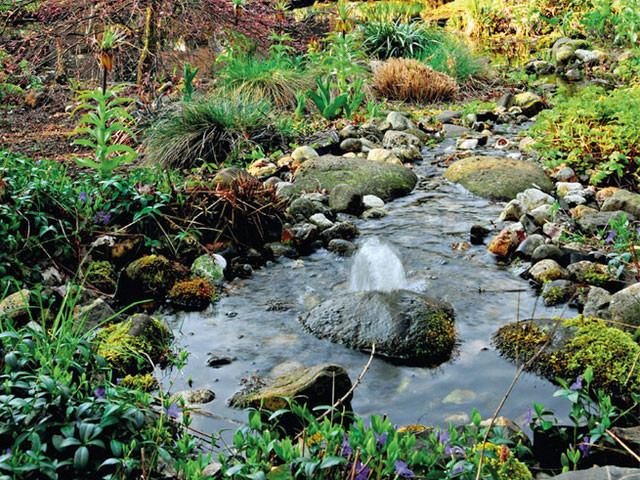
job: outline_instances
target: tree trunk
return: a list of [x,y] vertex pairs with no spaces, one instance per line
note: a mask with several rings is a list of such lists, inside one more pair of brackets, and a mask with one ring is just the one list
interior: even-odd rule
[[141,86],[147,73],[152,72],[157,54],[158,39],[157,34],[157,21],[158,7],[159,0],[149,0],[145,15],[145,25],[143,41],[143,46],[138,63],[137,76],[137,84]]

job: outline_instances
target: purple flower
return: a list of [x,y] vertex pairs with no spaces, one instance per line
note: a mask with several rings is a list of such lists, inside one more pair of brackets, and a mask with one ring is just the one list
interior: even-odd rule
[[93,391],[93,395],[98,399],[105,399],[106,397],[106,390],[104,386],[100,386],[102,387],[98,387]]
[[580,451],[583,457],[587,457],[589,455],[591,448],[590,442],[590,438],[589,436],[585,436],[580,444],[578,444],[578,448]]
[[356,475],[353,480],[367,480],[370,471],[369,467],[363,464],[362,462],[358,461],[356,464]]
[[178,419],[182,411],[177,402],[175,402],[170,405],[168,409],[167,410],[164,406],[163,409],[163,413],[167,416],[171,418]]
[[583,379],[582,375],[579,375],[573,383],[569,387],[571,391],[577,391],[582,389],[583,387]]
[[453,445],[447,445],[444,451],[445,455],[450,456],[454,456],[460,454],[464,454],[465,452],[463,448],[459,446]]
[[94,216],[94,222],[101,225],[106,225],[111,219],[111,214],[105,211],[98,211]]
[[440,430],[436,430],[435,434],[436,438],[439,442],[444,444],[448,442],[450,438],[450,435],[448,431],[442,432]]
[[7,448],[5,451],[6,456],[7,455],[10,455],[11,453],[11,448]]
[[606,244],[610,244],[613,243],[617,235],[617,233],[615,230],[611,230],[610,232],[604,240]]
[[385,445],[388,435],[387,433],[382,433],[381,435],[377,435],[374,431],[374,436],[379,446],[382,447]]
[[349,443],[349,441],[347,435],[343,433],[343,441],[341,446],[342,448],[342,456],[347,457],[351,455],[352,453],[352,449]]
[[530,407],[527,411],[525,417],[524,427],[525,426],[531,424],[533,421],[533,409]]
[[394,464],[395,468],[395,474],[403,478],[412,478],[415,476],[414,472],[409,469],[407,463],[403,461],[399,460],[396,460]]
[[460,465],[457,466],[451,471],[451,475],[457,475],[464,472],[465,470],[464,466]]

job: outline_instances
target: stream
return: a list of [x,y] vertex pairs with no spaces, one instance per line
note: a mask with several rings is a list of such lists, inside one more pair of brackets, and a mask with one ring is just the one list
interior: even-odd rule
[[[462,249],[455,246],[468,242],[470,226],[497,220],[503,206],[476,196],[443,178],[443,169],[435,163],[455,151],[455,140],[451,139],[424,151],[424,161],[415,167],[420,183],[409,196],[392,201],[385,206],[390,215],[380,219],[356,220],[360,231],[356,246],[376,236],[402,261],[409,289],[448,301],[454,307],[460,344],[455,355],[439,367],[429,368],[396,365],[382,358],[375,358],[354,395],[352,406],[358,415],[387,414],[394,424],[442,425],[450,421],[457,423],[469,422],[472,408],[476,407],[484,419],[491,416],[513,379],[516,369],[512,363],[500,357],[491,345],[491,336],[499,327],[515,320],[537,316],[572,315],[561,308],[546,308],[526,281],[498,263],[483,245]],[[198,408],[239,422],[246,422],[246,412],[228,407],[225,401],[240,389],[241,378],[253,375],[265,376],[281,362],[296,361],[308,366],[321,363],[338,363],[345,367],[354,381],[370,355],[317,338],[303,330],[296,317],[325,299],[348,290],[353,258],[343,258],[321,249],[309,256],[294,260],[284,258],[254,272],[252,279],[232,281],[230,290],[214,306],[203,312],[184,312],[164,318],[174,330],[179,346],[190,352],[188,363],[180,373],[162,372],[165,389],[174,380],[172,392],[191,388],[209,388],[217,394],[214,401]],[[542,402],[561,418],[566,414],[568,401],[551,397],[556,388],[550,382],[525,372],[517,383],[501,414],[522,423],[533,402]],[[208,433],[236,427],[225,420],[197,415],[193,426]],[[233,363],[216,368],[206,366],[210,355],[233,358]],[[474,153],[501,155],[507,154],[490,146],[477,149]],[[504,136],[516,142],[515,128]],[[495,135],[487,143],[495,144]]]

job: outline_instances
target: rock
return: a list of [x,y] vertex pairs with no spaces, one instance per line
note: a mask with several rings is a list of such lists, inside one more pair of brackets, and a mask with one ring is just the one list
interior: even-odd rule
[[113,264],[107,261],[94,261],[90,262],[85,275],[86,282],[95,287],[102,292],[108,294],[112,294],[115,292],[117,284],[117,275]]
[[451,123],[452,120],[456,119],[461,118],[463,112],[459,111],[454,111],[446,110],[435,116],[435,120],[438,122],[446,124],[447,123]]
[[163,299],[176,281],[184,275],[174,264],[161,255],[148,255],[136,260],[128,265],[121,276],[118,288],[118,295],[129,300],[146,300]]
[[331,190],[329,198],[329,207],[336,212],[344,212],[359,215],[363,210],[363,206],[362,195],[358,189],[348,184],[338,184]]
[[552,57],[556,64],[561,67],[565,66],[570,63],[576,58],[575,53],[576,48],[577,48],[571,40],[564,42],[559,42],[564,39],[559,39],[554,45],[552,51]]
[[379,208],[384,207],[385,203],[383,200],[378,197],[374,195],[364,195],[362,201],[363,199],[363,204],[366,209],[373,208]]
[[600,210],[604,212],[618,211],[622,211],[632,215],[637,218],[640,217],[640,194],[633,193],[626,190],[621,189],[616,191],[613,195],[606,199]]
[[339,140],[342,141],[349,139],[357,138],[359,135],[358,129],[355,126],[351,125],[347,125],[343,129],[342,128],[338,134]]
[[205,309],[211,302],[216,292],[215,286],[206,279],[198,277],[194,277],[184,280],[178,280],[169,291],[167,297],[174,307],[182,310],[193,311],[200,311]]
[[334,297],[316,306],[299,318],[304,327],[316,336],[362,350],[370,350],[372,344],[376,343],[376,354],[412,363],[425,364],[442,361],[448,358],[455,343],[454,313],[451,307],[445,303],[414,292],[402,290],[387,292],[374,291],[349,293]]
[[416,136],[412,134],[400,131],[392,130],[388,130],[385,134],[383,138],[383,147],[387,149],[402,148],[411,147],[415,147],[419,149],[422,145],[421,140]]
[[[632,451],[639,452],[640,450],[640,425],[632,427],[612,427],[611,429],[612,433],[625,443]],[[640,480],[640,471],[636,472],[637,478],[634,480]]]
[[510,256],[515,251],[519,244],[519,237],[517,233],[509,229],[504,229],[493,239],[492,239],[487,248],[490,252],[499,257],[506,258]]
[[276,258],[279,257],[283,257],[295,259],[300,256],[299,252],[294,248],[288,245],[282,243],[276,242],[272,242],[265,245],[265,248],[269,249],[272,253],[272,256]]
[[502,96],[496,103],[498,109],[502,109],[507,110],[512,106],[513,106],[514,100],[514,95],[509,92],[502,95]]
[[569,182],[576,178],[576,175],[574,170],[569,167],[563,167],[556,173],[555,178],[558,182]]
[[589,207],[585,205],[579,205],[570,210],[572,217],[576,219],[580,219],[586,216],[597,214],[599,212],[595,208]]
[[278,168],[275,164],[265,159],[257,160],[250,164],[247,170],[249,174],[257,178],[262,177],[267,177],[274,174]]
[[83,305],[78,305],[74,310],[74,322],[81,330],[85,332],[93,329],[117,318],[116,312],[101,298],[97,298],[90,303]]
[[[374,149],[378,148],[378,144],[371,141],[365,138],[361,138],[360,140],[361,144],[361,150],[363,154],[369,152]],[[362,154],[358,155],[362,157]]]
[[244,169],[236,167],[230,167],[219,170],[211,181],[211,186],[223,189],[232,189],[238,180],[243,179],[252,179],[257,180]]
[[549,75],[555,73],[555,67],[550,63],[546,61],[540,60],[536,60],[538,61],[534,61],[532,66],[535,73],[542,75]]
[[545,305],[550,306],[568,302],[572,296],[577,292],[577,286],[573,282],[566,280],[554,280],[545,284],[540,295],[544,298]]
[[31,297],[31,291],[23,289],[4,298],[0,303],[0,320],[4,320],[6,318],[10,319],[14,322],[15,326],[28,323],[30,319],[29,310],[30,309],[29,304]]
[[531,256],[531,261],[533,265],[543,260],[550,259],[562,264],[564,256],[561,249],[555,245],[548,244],[544,244],[535,248]]
[[295,220],[300,220],[307,219],[313,215],[316,210],[313,202],[306,198],[301,197],[293,200],[289,206],[287,210],[288,215]]
[[552,216],[553,206],[549,204],[545,204],[537,207],[532,210],[530,214],[533,218],[537,226],[541,226],[550,221]]
[[398,112],[391,112],[387,115],[386,119],[390,124],[392,130],[398,131],[402,131],[416,128],[412,121],[408,118],[402,113]]
[[345,152],[359,152],[362,148],[362,140],[353,138],[349,138],[344,140],[340,144],[340,149]]
[[522,192],[517,194],[517,199],[521,201],[525,206],[530,211],[540,206],[545,204],[552,205],[555,201],[553,197],[545,193],[538,189],[534,188],[528,188]]
[[478,146],[478,139],[464,139],[462,138],[457,141],[456,145],[458,149],[463,150],[473,150],[477,148]]
[[523,259],[528,260],[532,257],[534,251],[540,246],[545,245],[545,240],[543,236],[538,234],[533,234],[528,236],[521,242],[516,251],[516,256]]
[[522,202],[516,199],[513,199],[507,204],[501,213],[500,217],[500,221],[517,221],[528,211]]
[[634,468],[627,468],[615,466],[606,466],[602,467],[593,467],[589,469],[569,472],[558,475],[550,478],[553,480],[640,480],[640,469]]
[[224,270],[226,266],[226,260],[221,256],[216,254],[212,255],[206,254],[196,258],[191,266],[191,271],[192,275],[206,279],[213,285],[220,284],[224,279]]
[[[577,182],[562,182],[560,181],[556,183],[556,192],[559,197],[563,197],[573,192],[580,191],[584,188],[581,183]],[[556,177],[557,180],[557,174]]]
[[208,367],[217,368],[221,367],[225,365],[228,365],[232,363],[234,359],[230,357],[216,355],[212,354],[208,358],[206,363]]
[[470,243],[473,245],[480,245],[484,244],[484,240],[491,232],[491,230],[485,227],[476,224],[471,226],[470,233]]
[[636,326],[640,326],[640,283],[636,283],[614,294],[611,298],[610,309],[611,319],[616,322],[619,322]]
[[391,165],[360,159],[349,159],[327,155],[304,163],[297,169],[293,185],[279,190],[279,194],[287,197],[303,190],[309,191],[326,189],[331,190],[338,184],[348,184],[356,188],[364,195],[373,194],[386,201],[409,193],[417,183],[417,176],[410,170],[401,166]]
[[310,222],[315,225],[321,230],[332,227],[334,223],[328,219],[323,213],[318,213],[313,215],[309,219]]
[[326,249],[340,256],[350,256],[354,253],[356,249],[355,245],[351,242],[343,239],[336,238],[329,241]]
[[567,270],[571,277],[571,279],[578,283],[582,283],[602,287],[606,285],[613,280],[609,274],[607,266],[585,260],[568,265]]
[[573,68],[566,71],[565,74],[566,79],[573,82],[580,81],[583,77],[583,72],[577,68]]
[[211,477],[215,477],[221,470],[222,468],[222,464],[214,461],[210,463],[202,470],[202,476],[205,478]]
[[300,147],[306,150],[299,152],[295,159],[296,164],[311,158],[315,158],[309,148],[315,151],[319,155],[329,153],[336,149],[340,141],[338,133],[332,129],[328,129],[330,130],[318,131],[305,138],[304,141],[308,147]]
[[635,216],[622,211],[616,210],[618,211],[602,211],[594,213],[588,213],[577,219],[577,224],[581,231],[585,233],[596,233],[600,230],[606,229],[610,227],[611,219],[619,219],[621,215],[625,215],[630,222],[637,220]]
[[377,207],[373,207],[375,208],[370,208],[365,211],[361,216],[361,218],[366,219],[377,219],[382,218],[388,215],[388,213],[385,209]]
[[576,49],[574,52],[575,56],[586,65],[592,65],[597,63],[600,61],[597,55],[593,52],[589,50],[581,49]]
[[535,115],[545,108],[540,97],[536,94],[532,92],[524,92],[514,96],[514,105],[521,108],[522,114],[528,117],[531,117]]
[[322,232],[322,236],[323,240],[327,243],[334,239],[338,239],[351,240],[357,236],[358,230],[355,224],[351,222],[346,221],[338,223]]
[[471,130],[466,127],[447,123],[443,125],[442,132],[445,138],[451,138],[461,136],[461,135],[468,134]]
[[170,396],[169,401],[171,403],[175,403],[181,400],[187,405],[205,404],[209,403],[215,399],[215,393],[208,389],[196,389],[192,390],[186,390],[177,392]]
[[302,252],[307,252],[311,251],[313,242],[319,237],[319,229],[316,225],[309,223],[300,223],[283,230],[282,237],[282,241],[289,244]]
[[308,146],[299,147],[292,152],[291,156],[294,160],[302,162],[313,159],[318,158],[319,156],[316,150]]
[[[305,403],[310,410],[317,406],[324,405],[332,405],[335,400],[340,398],[347,394],[351,388],[352,384],[347,372],[342,366],[331,364],[323,364],[311,367],[294,370],[289,373],[277,378],[267,385],[254,392],[248,392],[234,395],[230,402],[232,406],[243,408],[250,407],[261,407],[271,411],[276,411],[280,409],[289,407],[287,399],[298,399],[300,404]],[[345,403],[348,407],[350,399],[350,395]]]
[[569,273],[554,260],[550,259],[546,259],[540,261],[533,265],[529,271],[529,274],[537,283],[542,284],[549,281],[561,279],[569,279]]
[[402,165],[402,161],[394,154],[392,150],[376,148],[369,151],[367,157],[368,160],[378,162],[390,164],[395,165]]
[[531,163],[520,160],[501,157],[475,156],[454,162],[445,172],[445,177],[450,181],[458,183],[473,193],[485,197],[498,200],[513,200],[519,192],[535,185],[545,189],[551,189],[553,185],[551,181],[544,171]]
[[587,317],[592,317],[604,319],[610,319],[611,316],[609,312],[609,308],[611,300],[611,294],[606,290],[602,288],[593,286],[589,288],[584,305],[583,311],[583,315]]
[[[587,199],[583,196],[578,194],[570,194],[572,195],[567,195],[560,200],[560,206],[565,210],[569,210],[581,205],[585,205],[587,203]],[[577,193],[582,193],[581,191]]]

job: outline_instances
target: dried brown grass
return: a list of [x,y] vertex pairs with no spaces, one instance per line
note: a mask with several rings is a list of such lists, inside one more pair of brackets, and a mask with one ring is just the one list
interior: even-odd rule
[[388,60],[374,67],[373,74],[373,81],[375,88],[380,95],[393,99],[420,102],[436,101],[455,98],[459,91],[459,87],[456,81],[448,75],[438,72],[416,60],[410,59],[397,58]]

